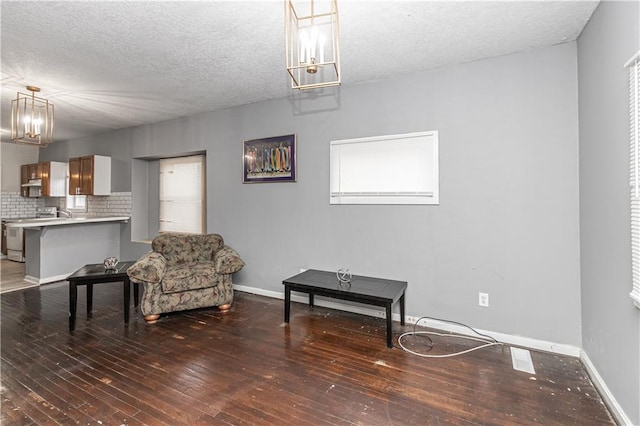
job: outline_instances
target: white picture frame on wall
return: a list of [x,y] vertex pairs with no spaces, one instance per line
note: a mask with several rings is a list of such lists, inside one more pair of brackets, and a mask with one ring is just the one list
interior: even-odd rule
[[330,204],[402,204],[439,205],[439,180],[438,131],[426,131],[422,132],[330,141]]

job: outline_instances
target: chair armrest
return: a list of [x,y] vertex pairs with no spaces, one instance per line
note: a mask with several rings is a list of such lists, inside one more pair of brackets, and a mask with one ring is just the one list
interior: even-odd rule
[[242,269],[245,264],[236,251],[230,247],[224,246],[214,254],[214,262],[215,268],[218,273],[225,274],[231,274],[238,271]]
[[141,282],[158,283],[162,280],[166,267],[166,260],[160,253],[154,252],[149,252],[139,259],[135,264],[128,268],[127,273],[131,281],[141,283]]

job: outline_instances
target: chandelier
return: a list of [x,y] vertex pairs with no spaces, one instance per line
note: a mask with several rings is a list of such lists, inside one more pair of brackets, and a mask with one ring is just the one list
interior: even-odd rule
[[11,101],[11,140],[14,142],[34,145],[45,147],[53,141],[54,107],[48,100],[34,96],[36,92],[40,92],[40,88],[33,86],[27,86],[26,89],[32,93],[29,95],[18,92],[17,98]]
[[339,27],[337,5],[337,0],[325,0],[317,2],[313,0],[285,0],[285,12],[286,66],[291,79],[291,87],[297,89],[313,89],[341,85],[339,50]]

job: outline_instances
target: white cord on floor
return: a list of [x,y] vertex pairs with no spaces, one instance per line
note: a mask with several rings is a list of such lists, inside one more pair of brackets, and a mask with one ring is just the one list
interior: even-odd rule
[[[504,343],[498,342],[487,342],[484,340],[467,336],[462,336],[450,334],[446,334],[424,331],[412,331],[401,334],[398,338],[398,343],[403,350],[417,356],[428,358],[441,358],[452,357],[465,354],[477,350],[492,346],[502,345]],[[423,334],[427,334],[471,340],[482,342],[485,342],[485,344],[462,351],[448,354],[436,355],[424,354],[413,351],[407,348],[402,344],[402,340],[405,336],[412,335],[420,335]]]
[[[503,345],[503,343],[499,342],[490,336],[480,333],[468,325],[453,321],[423,316],[415,322],[413,331],[401,334],[398,338],[398,343],[403,350],[417,356],[428,358],[444,358],[457,356],[472,352],[481,349],[493,346]],[[409,335],[435,335],[443,337],[450,337],[476,341],[485,343],[485,344],[462,351],[448,354],[434,355],[425,354],[416,352],[405,347],[402,343],[402,339]],[[416,331],[415,328],[423,318],[427,318],[443,322],[447,322],[468,328],[480,336],[484,337],[485,339],[469,336],[455,335],[450,333],[445,334],[427,331]],[[426,337],[432,341],[428,336]]]

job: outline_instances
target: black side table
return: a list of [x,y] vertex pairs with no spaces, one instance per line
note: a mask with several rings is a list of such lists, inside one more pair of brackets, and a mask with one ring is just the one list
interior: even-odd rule
[[[126,272],[129,267],[133,265],[136,261],[126,261],[118,263],[115,270],[106,270],[103,264],[90,264],[86,265],[75,272],[66,279],[69,281],[69,330],[74,330],[76,317],[77,305],[77,286],[86,285],[87,307],[87,316],[91,318],[92,314],[93,284],[116,282],[123,282],[124,302],[124,320],[127,325],[129,321],[130,293],[130,281]],[[139,295],[139,284],[134,282],[134,306],[138,307]]]
[[405,292],[408,286],[408,282],[353,275],[349,284],[340,283],[335,272],[321,271],[310,269],[283,281],[285,289],[284,322],[289,324],[290,316],[291,291],[307,293],[309,297],[309,306],[314,307],[314,296],[317,295],[384,307],[386,315],[386,340],[388,348],[393,348],[392,337],[392,305],[399,301],[401,325],[405,325]]

